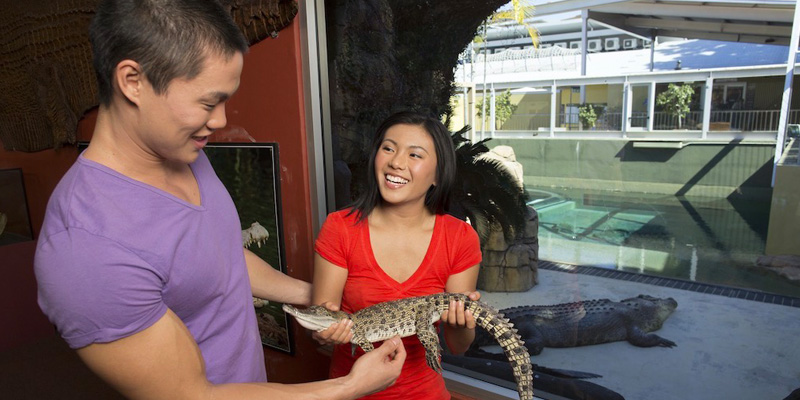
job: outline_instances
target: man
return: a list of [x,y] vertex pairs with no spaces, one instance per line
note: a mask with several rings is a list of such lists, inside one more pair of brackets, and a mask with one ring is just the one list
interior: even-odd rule
[[247,43],[225,9],[214,1],[178,0],[112,0],[101,3],[90,29],[101,103],[91,143],[59,184],[51,197],[37,248],[35,264],[41,306],[67,342],[92,370],[129,398],[138,399],[351,399],[388,387],[398,376],[406,354],[398,337],[388,341],[341,379],[295,385],[267,384],[263,356],[250,295],[283,302],[308,305],[311,285],[279,273],[241,245],[240,223],[233,203],[201,150],[212,133],[226,124],[225,102],[237,90]]

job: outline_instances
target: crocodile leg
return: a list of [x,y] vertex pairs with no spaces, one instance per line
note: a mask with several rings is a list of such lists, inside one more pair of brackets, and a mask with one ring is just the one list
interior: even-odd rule
[[416,333],[421,343],[426,351],[426,357],[427,365],[431,367],[435,372],[441,373],[442,369],[440,361],[440,349],[441,349],[435,327],[430,322],[430,313],[424,313],[424,317],[417,319]]
[[355,351],[356,345],[366,352],[369,352],[375,349],[373,345],[363,334],[355,334],[352,340],[353,344],[351,346],[351,355],[355,356]]
[[639,347],[652,347],[656,346],[667,347],[672,347],[676,346],[676,343],[652,333],[647,333],[635,326],[628,330],[627,338],[630,343]]

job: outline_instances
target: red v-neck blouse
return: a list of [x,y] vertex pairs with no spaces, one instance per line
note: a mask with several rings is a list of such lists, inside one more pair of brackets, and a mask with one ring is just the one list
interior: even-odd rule
[[[383,271],[375,259],[370,240],[368,221],[357,223],[356,214],[347,215],[348,210],[342,210],[329,215],[320,232],[315,244],[315,249],[318,254],[333,264],[348,270],[348,276],[344,287],[341,306],[341,310],[351,313],[381,302],[442,292],[449,277],[480,263],[481,259],[479,240],[473,228],[463,221],[449,215],[437,215],[430,243],[422,262],[415,272],[404,282],[398,282]],[[403,340],[408,355],[401,374],[396,384],[384,391],[364,398],[375,399],[450,399],[441,376],[426,365],[425,351],[415,335]],[[358,348],[355,358],[351,356],[350,344],[335,347],[331,369],[331,377],[345,376],[349,372],[356,358],[364,353]]]

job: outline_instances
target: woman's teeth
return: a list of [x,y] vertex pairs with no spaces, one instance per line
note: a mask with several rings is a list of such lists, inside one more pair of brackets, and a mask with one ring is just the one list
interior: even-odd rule
[[391,182],[397,184],[403,184],[408,183],[408,180],[398,177],[390,175],[386,175],[386,179]]

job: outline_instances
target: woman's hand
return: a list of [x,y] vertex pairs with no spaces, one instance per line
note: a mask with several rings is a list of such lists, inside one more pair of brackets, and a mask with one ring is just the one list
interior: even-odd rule
[[[465,328],[471,330],[475,328],[475,322],[473,314],[469,310],[465,310],[465,306],[463,301],[451,301],[448,310],[444,311],[441,316],[441,321],[455,328]],[[476,291],[472,292],[464,292],[463,294],[467,295],[471,300],[476,301],[480,300],[480,293]]]
[[[312,338],[322,345],[339,344],[350,343],[353,337],[352,326],[353,322],[351,320],[347,319],[332,325],[325,330],[320,332],[312,332]],[[320,305],[331,311],[338,311],[339,307],[329,302],[325,302]]]

